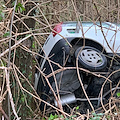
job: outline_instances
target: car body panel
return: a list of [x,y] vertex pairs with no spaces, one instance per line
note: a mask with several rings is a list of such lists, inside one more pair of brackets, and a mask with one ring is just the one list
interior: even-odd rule
[[[90,22],[82,22],[82,25],[78,22],[64,22],[56,26],[56,31],[57,29],[59,33],[56,34],[55,29],[50,34],[44,44],[43,48],[41,49],[39,54],[44,57],[39,57],[38,60],[41,72],[41,74],[39,70],[36,70],[35,75],[35,86],[34,86],[38,94],[42,100],[47,101],[48,97],[53,95],[49,85],[52,87],[54,91],[57,91],[56,84],[59,83],[59,91],[64,93],[60,93],[60,95],[66,94],[66,92],[74,93],[77,89],[80,93],[81,90],[77,73],[78,74],[76,70],[72,70],[72,71],[68,69],[67,71],[63,70],[64,71],[56,73],[53,71],[56,71],[63,67],[76,67],[76,59],[78,55],[78,65],[91,71],[104,72],[108,70],[107,56],[109,55],[107,54],[120,53],[120,39],[119,41],[120,33],[119,27],[114,24],[108,22],[102,23],[102,27],[101,27],[99,22],[94,23]],[[80,75],[82,80],[84,84],[84,87],[89,90],[90,95],[92,95],[92,92],[95,93],[94,89],[91,89],[92,87],[95,88],[94,85],[91,80],[94,79],[96,80],[95,77],[91,77],[89,74],[90,78],[86,79],[89,75],[81,72],[83,71],[80,71]],[[99,57],[96,62],[90,64],[91,61],[89,59],[85,59],[83,60],[78,53],[81,51],[87,51],[86,54],[82,54],[82,55],[91,59],[96,61],[96,58]],[[40,108],[42,110],[43,112],[45,103],[41,101]],[[86,42],[84,48],[82,47],[83,45],[83,39]],[[102,85],[101,83],[98,88],[100,89]],[[69,100],[69,97],[66,97],[65,100]],[[99,89],[95,94],[99,93]],[[98,63],[96,68],[96,65],[97,61]],[[87,57],[91,55],[92,57]],[[48,76],[51,74],[50,78]],[[91,84],[90,88],[89,84]],[[75,75],[72,74],[75,73]],[[98,81],[100,81],[99,78]],[[53,81],[55,80],[56,82]],[[97,81],[96,84],[97,86]],[[49,84],[48,83],[49,80]]]
[[[72,38],[83,38],[92,40],[98,43],[105,48],[106,52],[108,53],[112,53],[111,49],[113,49],[115,53],[120,53],[120,34],[119,27],[111,23],[108,24],[108,22],[103,24],[103,28],[102,29],[106,38],[105,40],[103,34],[101,31],[101,27],[97,25],[90,22],[85,22],[85,25],[83,25],[82,23],[83,27],[80,28],[78,33],[74,30],[76,30],[76,28],[75,24],[77,24],[76,22],[72,22],[70,23],[74,25],[68,25],[70,24],[69,21],[67,25],[67,23],[63,23],[62,27],[62,31],[54,37],[53,37],[52,33],[50,34],[43,47],[44,51],[45,50],[47,56],[53,47],[58,41],[62,39],[66,39],[66,40],[71,37]],[[73,32],[69,32],[69,30],[73,30]],[[84,26],[86,25],[89,24],[89,26]],[[109,45],[109,46],[107,45],[108,43]],[[107,43],[106,41],[107,39]]]
[[[114,24],[108,22],[102,23],[102,29],[101,29],[100,25],[97,21],[97,23],[87,22],[82,22],[82,25],[78,25],[78,23],[76,22],[64,22],[62,25],[62,31],[54,36],[53,37],[53,33],[50,34],[44,44],[42,52],[43,51],[45,52],[44,57],[45,57],[40,67],[41,67],[42,70],[43,68],[47,58],[50,54],[50,53],[56,44],[60,41],[64,39],[65,41],[68,40],[69,42],[76,38],[83,38],[91,40],[99,44],[105,49],[106,53],[120,53],[120,32],[119,27]],[[37,88],[37,84],[40,76],[40,73],[37,74],[39,75],[35,75],[35,88]],[[104,40],[104,36],[105,35],[106,40],[105,38]],[[102,30],[103,30],[103,32],[102,34]],[[109,46],[107,45],[108,43],[109,45]]]

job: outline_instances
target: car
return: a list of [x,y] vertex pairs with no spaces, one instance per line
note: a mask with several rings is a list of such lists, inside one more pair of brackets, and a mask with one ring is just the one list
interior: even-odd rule
[[[120,48],[120,32],[119,25],[108,22],[85,22],[70,21],[66,22],[62,22],[56,25],[49,36],[45,42],[43,47],[41,48],[37,57],[37,60],[39,64],[36,70],[35,75],[35,88],[37,92],[41,99],[59,108],[59,100],[63,106],[70,104],[77,104],[81,101],[88,101],[85,95],[85,91],[91,101],[97,101],[97,105],[100,104],[100,95],[101,89],[104,83],[103,97],[103,101],[109,96],[111,89],[114,91],[120,77],[120,71],[119,73],[120,66],[119,62]],[[40,106],[40,110],[43,111],[45,106],[45,102],[41,102]],[[60,95],[60,99],[56,101],[58,94]],[[118,72],[111,73],[116,70]],[[109,87],[112,83],[112,88]],[[119,87],[116,88],[119,89]]]

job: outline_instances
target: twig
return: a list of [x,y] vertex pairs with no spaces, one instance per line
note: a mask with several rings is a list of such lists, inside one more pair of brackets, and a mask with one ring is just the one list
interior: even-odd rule
[[7,120],[9,120],[9,118],[5,112],[2,108],[1,106],[0,109],[1,112]]
[[[15,115],[17,119],[18,120],[19,120],[19,118],[17,114],[15,109],[14,104],[12,97],[12,94],[10,88],[10,78],[9,80],[10,76],[9,73],[10,75],[10,70],[9,68],[7,73],[7,70],[4,71],[6,71],[6,75],[7,89],[9,94],[8,95],[8,109],[9,119],[11,119],[11,115],[9,114],[11,114],[10,109],[10,103],[11,101],[12,108]],[[10,35],[9,46],[9,50],[8,63],[8,69],[10,66],[11,52],[11,43],[12,33],[12,29],[14,17],[16,7],[17,3],[17,0],[15,2],[13,11],[11,19],[10,31]]]
[[17,119],[18,120],[20,120],[20,118],[19,118],[15,109],[15,105],[14,104],[12,95],[10,87],[10,83],[7,69],[5,68],[6,82],[7,86],[6,84],[8,92],[10,100],[11,105],[13,112]]
[[39,99],[41,98],[37,96],[28,91],[24,88],[19,80],[19,78],[17,74],[14,66],[13,67],[15,74],[16,79],[21,89],[25,91],[25,92],[29,94],[40,101],[45,103],[46,104],[50,106],[56,110],[70,117],[70,115],[59,109],[55,107],[49,103],[41,99]]
[[[28,35],[28,36],[22,39],[15,44],[11,47],[11,50],[15,49],[17,46],[25,40],[31,37],[33,35]],[[5,54],[9,52],[9,49],[7,49],[2,53],[0,54],[0,58],[5,55]]]

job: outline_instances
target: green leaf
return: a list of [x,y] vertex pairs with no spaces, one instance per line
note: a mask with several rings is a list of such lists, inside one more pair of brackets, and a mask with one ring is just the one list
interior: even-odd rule
[[22,14],[23,10],[24,12],[25,10],[24,6],[20,3],[19,2],[16,6],[15,12],[16,11],[17,13],[19,9]]
[[25,11],[25,8],[23,7],[22,6],[22,10]]
[[103,113],[98,113],[97,116],[103,116],[105,114]]
[[96,117],[98,115],[96,113],[92,113],[92,115]]
[[4,17],[4,12],[3,14],[2,10],[0,10],[0,21],[2,21]]
[[6,13],[1,12],[1,15],[4,19],[5,14]]
[[45,118],[42,118],[42,120],[45,120]]
[[100,120],[101,118],[101,116],[105,115],[102,113],[97,113],[99,114],[93,113],[91,114],[95,117],[93,117],[88,120]]
[[16,6],[15,11],[16,12],[17,12],[19,8]]
[[33,48],[35,48],[35,42],[33,42],[32,47]]
[[54,118],[54,117],[51,113],[50,116],[48,120],[53,120]]
[[7,63],[6,62],[1,60],[1,66],[7,66]]
[[120,97],[120,92],[118,92],[117,95],[117,97]]
[[70,120],[67,118],[65,118],[65,120]]
[[75,118],[76,116],[77,115],[74,115],[70,116],[70,118]]
[[25,37],[29,36],[31,34],[26,34]]
[[30,73],[28,77],[31,81],[32,78],[32,73]]
[[10,32],[7,32],[2,36],[6,37],[10,36]]
[[79,108],[79,106],[77,106],[76,109],[77,111]]
[[53,120],[59,117],[58,116],[58,115],[55,114],[55,115],[50,114],[50,118],[49,116],[48,120]]
[[25,74],[26,72],[27,71],[23,70],[22,73]]
[[15,0],[12,4],[13,7],[15,4]]
[[1,22],[3,18],[1,17],[3,16],[0,16],[0,20]]
[[64,118],[63,115],[60,115],[60,118]]
[[101,59],[99,60],[98,61],[98,62],[102,62],[102,59]]
[[23,95],[21,98],[22,103],[23,102],[24,104],[25,99]]
[[100,120],[102,118],[100,117],[94,117],[90,120]]
[[20,13],[24,12],[23,11],[21,7],[20,8]]
[[107,116],[108,120],[110,119],[110,115]]
[[31,62],[36,63],[36,61],[34,60]]

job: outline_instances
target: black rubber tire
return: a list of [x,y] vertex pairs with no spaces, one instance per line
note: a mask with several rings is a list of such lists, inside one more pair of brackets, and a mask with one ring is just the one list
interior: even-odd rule
[[[74,54],[75,54],[75,58],[77,58],[77,55],[78,57],[78,58],[78,62],[80,66],[92,71],[100,71],[104,69],[105,67],[106,69],[107,63],[107,59],[104,54],[100,53],[102,52],[97,49],[93,47],[87,46],[83,47],[85,48],[81,47],[77,48],[77,49]],[[94,51],[100,56],[97,56],[102,58],[102,63],[100,60],[101,64],[98,66],[90,65],[88,61],[88,63],[84,61],[82,57],[81,58],[81,54],[80,53],[84,50],[89,50]],[[90,63],[92,60],[93,59],[95,59],[95,57],[94,57],[91,59]],[[79,57],[78,55],[78,54],[79,54]]]

